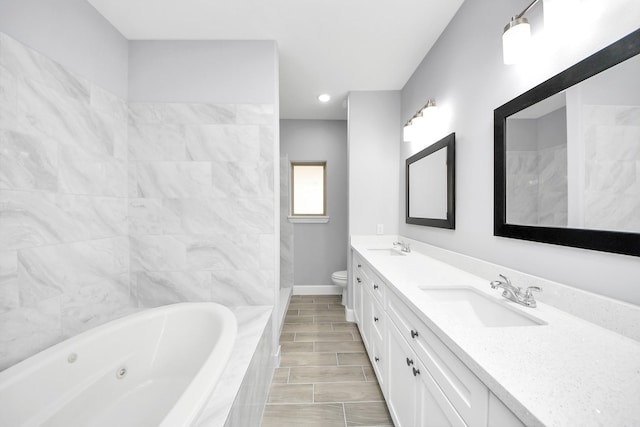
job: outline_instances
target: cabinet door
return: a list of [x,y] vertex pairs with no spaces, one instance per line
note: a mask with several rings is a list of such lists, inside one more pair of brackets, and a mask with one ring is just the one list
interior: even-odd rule
[[418,372],[417,376],[418,380],[418,390],[416,395],[419,400],[417,407],[418,413],[418,421],[417,426],[428,427],[466,427],[466,424],[453,407],[424,365],[418,360],[416,364]]
[[415,356],[399,333],[389,321],[386,334],[387,338],[387,363],[386,368],[388,373],[387,382],[387,405],[396,427],[415,427],[420,425],[417,421],[417,413],[416,402],[418,389],[417,388],[418,382],[413,373],[411,363],[415,363]]
[[379,385],[382,392],[385,397],[387,396],[387,355],[385,342],[382,337],[375,333],[375,327],[372,335],[370,355],[370,359]]
[[352,275],[353,279],[354,299],[354,310],[356,319],[361,331],[362,331],[363,309],[363,301],[365,290],[369,280],[364,263],[359,256],[354,251],[353,256]]
[[352,285],[354,301],[354,314],[356,319],[356,323],[361,325],[362,315],[362,294],[363,286],[362,284],[363,280],[362,276],[361,271],[362,264],[358,257],[354,255],[353,260],[353,264],[352,273],[353,281]]
[[371,354],[371,337],[373,325],[372,316],[373,309],[372,306],[372,297],[368,291],[363,288],[362,297],[362,304],[363,306],[362,311],[361,326],[362,338],[366,348]]

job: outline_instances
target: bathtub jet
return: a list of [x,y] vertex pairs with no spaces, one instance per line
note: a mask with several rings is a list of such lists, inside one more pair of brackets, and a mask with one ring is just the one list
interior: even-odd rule
[[0,372],[0,426],[104,426],[133,427],[152,426],[173,427],[193,425],[205,406],[230,357],[237,334],[237,323],[234,315],[228,308],[214,303],[181,303],[147,310],[107,323],[60,343]]

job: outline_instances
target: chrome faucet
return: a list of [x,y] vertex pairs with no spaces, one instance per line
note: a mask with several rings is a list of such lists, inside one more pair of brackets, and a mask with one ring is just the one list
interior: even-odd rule
[[398,242],[393,242],[394,249],[396,246],[400,246],[402,252],[410,253],[411,251],[410,245],[411,244],[400,241],[396,241]]
[[532,292],[542,292],[542,288],[535,286],[527,287],[524,291],[519,287],[514,286],[509,278],[501,274],[498,275],[505,281],[500,280],[492,281],[491,280],[490,285],[493,289],[502,288],[503,290],[502,296],[517,303],[528,307],[535,308],[536,306],[536,302],[533,296]]

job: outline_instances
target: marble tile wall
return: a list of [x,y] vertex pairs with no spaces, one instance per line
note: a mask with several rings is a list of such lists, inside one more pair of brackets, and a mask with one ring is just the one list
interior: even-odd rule
[[65,338],[131,311],[135,305],[129,290],[129,263],[127,161],[127,107],[125,101],[76,75],[53,61],[0,32],[0,370],[5,368]]
[[272,105],[160,103],[129,103],[128,152],[131,286],[139,304],[146,307],[185,301],[214,301],[233,307],[248,305],[270,305],[274,303],[275,269],[273,263],[274,253],[274,194],[273,183],[274,153],[273,147],[274,123],[274,109]]
[[584,105],[582,111],[582,119],[585,160],[584,203],[584,227],[618,231],[640,232],[640,106]]
[[555,146],[534,151],[521,151],[511,150],[507,152],[507,222],[515,224],[563,227],[567,225],[568,217],[567,156],[566,146]]
[[273,105],[238,104],[128,103],[0,32],[0,370],[66,338],[140,308],[185,301],[215,301],[231,307],[274,304],[275,260],[274,140],[275,110]]

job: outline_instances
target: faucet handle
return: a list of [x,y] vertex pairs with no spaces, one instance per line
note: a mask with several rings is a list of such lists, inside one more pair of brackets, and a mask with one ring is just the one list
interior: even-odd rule
[[512,285],[511,282],[511,281],[507,276],[500,274],[499,275],[500,277],[504,279],[506,284],[510,286]]
[[494,289],[495,289],[501,285],[506,285],[510,287],[512,286],[511,283],[510,279],[504,275],[500,274],[498,276],[505,280],[503,281],[499,280],[495,280],[490,282],[490,286]]
[[528,298],[533,298],[532,291],[539,292],[541,293],[543,289],[537,286],[529,286],[531,287],[527,287],[525,291],[525,297]]
[[535,308],[537,305],[536,301],[532,295],[532,291],[538,292],[542,292],[541,288],[536,286],[532,286],[526,288],[523,298],[522,298],[525,305],[529,307]]

